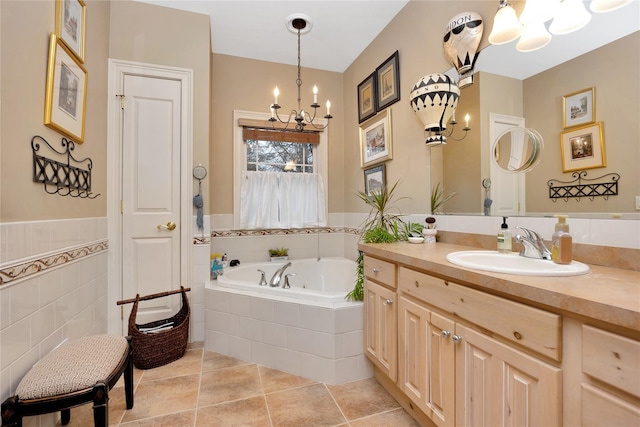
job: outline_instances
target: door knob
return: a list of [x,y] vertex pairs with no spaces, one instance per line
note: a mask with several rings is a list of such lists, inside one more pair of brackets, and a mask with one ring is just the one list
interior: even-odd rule
[[156,227],[159,229],[163,229],[171,231],[175,229],[177,224],[171,221],[170,221],[165,225],[161,224]]

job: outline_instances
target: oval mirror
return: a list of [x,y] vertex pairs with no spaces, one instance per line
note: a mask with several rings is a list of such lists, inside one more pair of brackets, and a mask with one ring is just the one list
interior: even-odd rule
[[526,172],[532,169],[539,162],[541,153],[543,146],[543,140],[540,134],[536,131],[532,129],[521,127],[513,127],[501,133],[494,142],[491,149],[491,156],[493,163],[499,167],[502,171],[509,173]]

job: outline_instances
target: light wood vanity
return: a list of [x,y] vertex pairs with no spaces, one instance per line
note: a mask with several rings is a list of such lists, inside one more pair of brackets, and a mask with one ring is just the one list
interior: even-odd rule
[[449,252],[478,249],[443,243],[417,245],[399,242],[390,244],[360,244],[358,248],[365,253],[365,352],[374,365],[376,378],[421,425],[454,426],[640,426],[640,272],[595,266],[588,275],[564,277],[534,277],[485,272],[458,267],[445,260]]

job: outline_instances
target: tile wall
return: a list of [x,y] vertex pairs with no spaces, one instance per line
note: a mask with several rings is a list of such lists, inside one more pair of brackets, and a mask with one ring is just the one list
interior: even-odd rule
[[[0,224],[0,402],[10,396],[25,373],[41,358],[61,343],[87,335],[107,332],[108,251],[106,218],[85,218],[65,220],[9,223]],[[53,418],[40,417],[31,421],[34,425],[54,425]]]

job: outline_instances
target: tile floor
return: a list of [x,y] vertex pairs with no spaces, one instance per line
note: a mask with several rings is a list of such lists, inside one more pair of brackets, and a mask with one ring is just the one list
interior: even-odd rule
[[[358,427],[389,426],[419,426],[382,387],[372,378],[336,386],[320,383],[265,367],[204,350],[201,344],[190,345],[186,353],[179,361],[151,370],[134,370],[135,385],[134,406],[131,410],[125,410],[123,379],[110,391],[109,414],[110,425],[125,427],[283,426],[349,426]],[[91,403],[72,409],[70,427],[85,427],[93,425]]]

